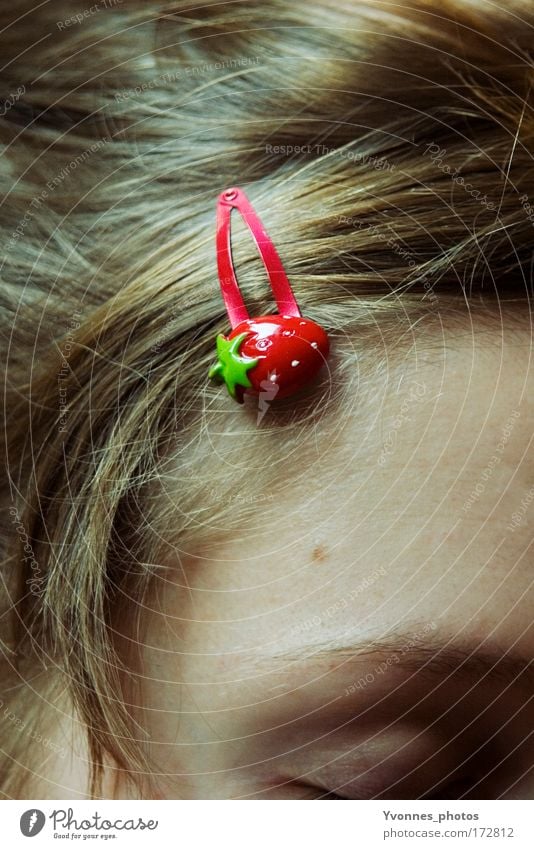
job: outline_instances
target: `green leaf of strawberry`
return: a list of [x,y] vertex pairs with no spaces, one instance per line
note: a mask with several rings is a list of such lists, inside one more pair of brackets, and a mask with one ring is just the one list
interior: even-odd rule
[[209,371],[209,377],[220,382],[225,382],[229,393],[234,399],[237,395],[236,386],[247,388],[253,386],[246,373],[257,364],[259,360],[239,356],[240,345],[248,334],[244,332],[231,339],[227,339],[223,334],[219,334],[216,341],[218,361]]

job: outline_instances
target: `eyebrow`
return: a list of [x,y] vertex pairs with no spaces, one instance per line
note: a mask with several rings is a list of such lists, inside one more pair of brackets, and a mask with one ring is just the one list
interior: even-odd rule
[[534,691],[534,658],[528,658],[515,651],[494,646],[490,649],[483,648],[483,644],[456,644],[428,639],[421,645],[410,645],[413,640],[413,634],[399,634],[385,640],[372,640],[364,644],[337,645],[330,643],[309,644],[301,649],[285,651],[275,655],[270,655],[270,659],[290,663],[315,663],[339,661],[340,666],[346,663],[376,664],[387,663],[388,659],[399,658],[391,662],[391,669],[399,668],[423,675],[441,677],[452,676],[455,680],[476,681],[494,684],[500,683],[508,687],[515,684],[521,679],[521,683]]

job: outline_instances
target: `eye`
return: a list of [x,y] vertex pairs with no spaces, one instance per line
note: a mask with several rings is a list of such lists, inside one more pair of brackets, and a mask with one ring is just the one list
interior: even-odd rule
[[296,789],[299,799],[314,800],[346,799],[349,797],[342,796],[337,793],[319,785],[302,782],[295,782],[292,786]]
[[[439,789],[418,796],[416,791],[412,795],[408,788],[406,791],[406,797],[428,800],[460,799],[465,796],[477,782],[477,778],[472,775],[467,776],[455,779],[445,784]],[[341,795],[333,791],[329,791],[316,785],[305,785],[306,789],[311,794],[306,797],[321,800],[350,800],[361,797],[345,796]],[[388,798],[387,793],[383,796],[379,792],[372,796],[366,796],[360,798]]]
[[450,781],[442,786],[442,787],[420,797],[421,798],[431,800],[454,799],[460,799],[471,790],[471,789],[477,782],[477,777],[470,775]]
[[336,790],[330,789],[327,785],[299,783],[300,788],[306,793],[306,798],[322,800],[338,799],[343,800],[360,800],[402,798],[430,800],[462,799],[467,797],[469,793],[476,791],[478,799],[480,795],[480,786],[481,776],[476,769],[471,769],[463,774],[457,774],[452,778],[440,781],[440,776],[435,774],[426,776],[425,784],[428,790],[424,789],[417,781],[411,786],[408,782],[397,788],[397,793],[390,782],[370,783],[359,787],[356,781],[349,790],[348,785],[338,785]]
[[334,792],[322,792],[317,798],[320,800],[329,800],[333,799],[340,800],[347,800],[347,797],[344,797],[339,795]]

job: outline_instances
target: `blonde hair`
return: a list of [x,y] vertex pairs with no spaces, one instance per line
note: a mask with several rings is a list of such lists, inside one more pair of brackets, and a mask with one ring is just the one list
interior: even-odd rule
[[[457,329],[474,320],[491,331],[505,322],[528,322],[534,213],[531,4],[514,0],[501,9],[487,2],[330,2],[326,0],[211,2],[192,8],[185,2],[109,2],[89,8],[73,3],[13,4],[1,12],[5,48],[4,101],[0,119],[3,197],[2,324],[6,487],[3,496],[3,704],[29,728],[46,729],[70,703],[86,732],[92,765],[91,795],[99,796],[104,761],[131,778],[138,793],[151,793],[153,762],[139,721],[140,697],[130,683],[142,670],[143,609],[158,577],[184,553],[256,520],[254,499],[228,499],[227,492],[246,491],[246,463],[259,470],[255,486],[267,503],[280,472],[273,459],[281,447],[327,411],[363,401],[386,362],[421,340],[430,346],[446,325]],[[304,314],[326,326],[333,343],[332,367],[300,401],[274,404],[262,424],[206,382],[216,333],[228,328],[215,272],[214,207],[217,192],[235,183],[245,187],[280,253]],[[2,723],[2,747],[8,758],[1,789],[5,796],[28,796],[38,760],[29,733],[16,732],[14,721]],[[261,265],[243,226],[234,231],[235,259],[251,316],[273,308]],[[200,439],[208,420],[219,441]]]

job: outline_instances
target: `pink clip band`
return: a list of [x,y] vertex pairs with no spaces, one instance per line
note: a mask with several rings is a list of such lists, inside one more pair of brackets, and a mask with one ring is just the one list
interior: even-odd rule
[[218,271],[222,294],[232,328],[250,317],[243,300],[235,274],[232,260],[231,247],[230,221],[232,209],[238,209],[249,228],[256,244],[267,272],[272,291],[280,314],[297,317],[301,315],[277,250],[265,230],[262,223],[242,190],[237,188],[230,188],[219,195],[217,207],[217,225],[216,242]]

